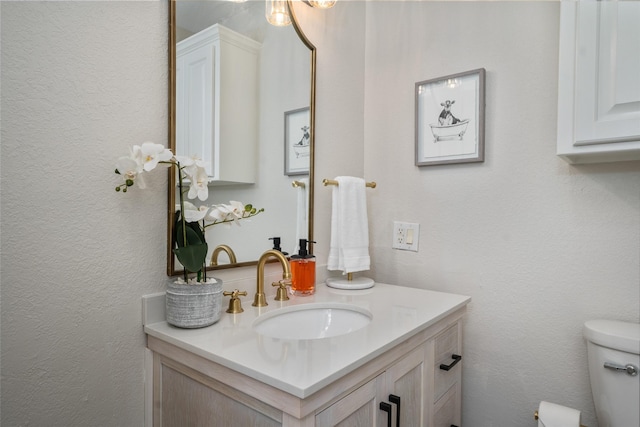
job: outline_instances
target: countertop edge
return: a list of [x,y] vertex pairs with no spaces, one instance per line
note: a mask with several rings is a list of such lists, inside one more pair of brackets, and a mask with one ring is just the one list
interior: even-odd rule
[[364,356],[357,359],[307,387],[301,388],[275,377],[267,375],[249,366],[244,365],[206,350],[199,346],[177,336],[183,331],[168,325],[166,321],[160,320],[160,316],[157,312],[162,305],[162,315],[164,315],[164,293],[159,293],[143,297],[143,330],[147,334],[226,368],[264,383],[301,399],[305,399],[344,376],[354,371],[399,345],[426,330],[448,316],[462,309],[466,309],[471,300],[469,296],[412,288],[405,288],[434,293],[446,294],[449,298],[454,296],[457,301],[450,302],[452,305],[435,316],[376,348]]

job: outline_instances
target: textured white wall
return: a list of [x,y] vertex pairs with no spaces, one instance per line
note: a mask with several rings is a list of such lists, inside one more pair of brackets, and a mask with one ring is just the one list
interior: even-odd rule
[[327,10],[320,10],[299,6],[297,16],[305,33],[317,49],[316,112],[315,183],[314,239],[317,243],[314,247],[318,268],[318,279],[328,272],[320,267],[326,263],[330,240],[331,187],[323,187],[321,182],[325,177],[330,179],[340,175],[362,176],[364,172],[363,154],[364,150],[364,108],[365,72],[364,68],[365,54],[365,1],[341,1],[340,5]]
[[[317,180],[341,174],[363,176],[378,183],[377,189],[368,191],[372,274],[379,281],[470,295],[473,299],[466,318],[463,425],[475,427],[536,426],[532,414],[541,399],[581,409],[585,425],[597,427],[588,380],[585,345],[580,334],[583,321],[596,317],[640,321],[640,162],[572,166],[555,156],[559,2],[447,2],[349,1],[326,12],[312,12],[304,27],[318,47],[318,79]],[[414,82],[483,67],[487,70],[486,157],[485,163],[415,168],[414,163]],[[317,186],[315,215],[318,265],[324,268],[329,241],[330,190]],[[421,223],[419,253],[391,250],[393,220]]]
[[[640,162],[571,166],[555,155],[559,2],[372,2],[367,4],[366,36],[364,173],[380,185],[370,194],[371,252],[376,280],[469,295],[473,298],[466,318],[463,425],[471,426],[536,426],[531,415],[542,399],[583,410],[583,424],[596,426],[588,378],[585,345],[580,334],[584,320],[603,317],[639,322],[640,314]],[[486,71],[486,161],[478,164],[423,167],[414,167],[414,82],[483,67]],[[392,220],[416,222],[421,224],[419,253],[391,250]]]
[[79,426],[143,426],[144,372],[144,336],[141,325],[141,295],[165,289],[166,174],[161,171],[148,180],[149,190],[135,194],[116,194],[115,158],[126,154],[129,146],[147,140],[167,144],[167,2],[4,2],[1,6],[2,72],[1,215],[2,237],[1,274],[2,284],[2,425]]
[[[380,183],[370,194],[371,250],[376,280],[472,295],[465,335],[464,420],[467,427],[535,426],[530,416],[541,398],[582,409],[586,425],[596,427],[587,379],[585,351],[579,328],[586,319],[604,316],[639,321],[640,245],[640,162],[571,167],[555,156],[558,3],[472,3],[364,2],[348,1],[328,11],[299,10],[304,29],[318,48],[318,94],[316,234],[319,265],[325,264],[329,241],[330,190],[318,185],[320,179],[341,174],[361,175]],[[148,139],[166,144],[166,5],[162,2],[0,2],[2,25],[1,263],[2,295],[2,423],[8,425],[143,425],[143,335],[140,323],[140,295],[164,290],[165,177],[158,173],[147,191],[124,195],[114,193],[113,160],[131,145]],[[487,68],[487,150],[485,163],[419,168],[413,166],[413,86],[416,81],[479,67]],[[421,242],[418,254],[390,250],[392,220],[421,222]],[[225,280],[243,280],[254,275],[253,268],[220,273]]]

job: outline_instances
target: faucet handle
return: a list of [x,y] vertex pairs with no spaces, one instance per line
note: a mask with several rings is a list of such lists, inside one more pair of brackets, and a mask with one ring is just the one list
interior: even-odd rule
[[289,298],[287,294],[286,286],[292,285],[290,280],[279,280],[281,281],[271,283],[273,287],[278,287],[276,294],[275,301],[285,301],[289,300]]
[[229,291],[224,291],[222,296],[232,296],[229,302],[229,306],[226,312],[235,314],[240,313],[244,311],[241,305],[241,300],[237,297],[242,296],[246,296],[248,292],[244,291],[241,292],[237,289],[231,292]]

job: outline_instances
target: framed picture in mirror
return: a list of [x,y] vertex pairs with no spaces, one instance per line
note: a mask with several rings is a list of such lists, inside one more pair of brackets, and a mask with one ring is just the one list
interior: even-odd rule
[[289,176],[298,175],[305,175],[309,173],[310,157],[310,111],[309,107],[288,111],[284,113],[284,174]]
[[422,166],[457,163],[480,162],[484,160],[485,69],[479,69],[415,83],[415,165]]

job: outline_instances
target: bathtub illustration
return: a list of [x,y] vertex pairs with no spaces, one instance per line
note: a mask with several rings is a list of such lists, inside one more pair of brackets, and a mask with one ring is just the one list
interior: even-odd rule
[[441,140],[450,140],[457,139],[462,140],[467,128],[470,119],[466,119],[460,121],[455,124],[448,125],[430,124],[431,130],[433,134],[435,143]]
[[301,126],[302,134],[301,139],[297,142],[292,144],[293,148],[296,158],[305,157],[310,157],[310,139],[309,126]]
[[310,145],[308,139],[306,143],[297,143],[293,144],[293,147],[296,158],[307,157],[309,157],[310,153]]

